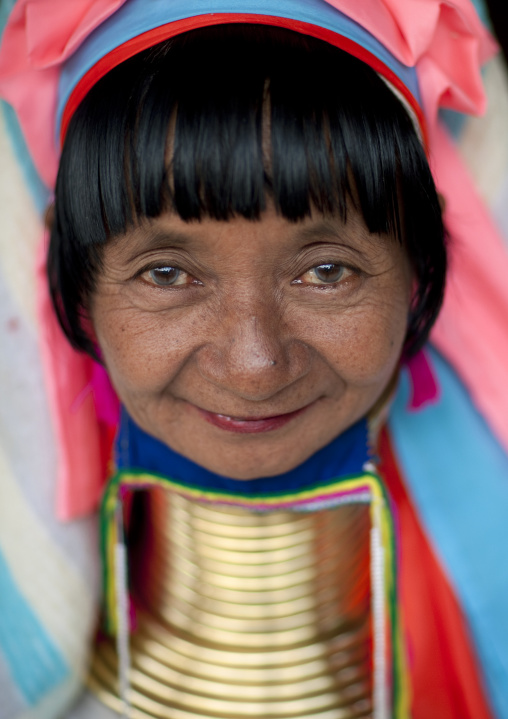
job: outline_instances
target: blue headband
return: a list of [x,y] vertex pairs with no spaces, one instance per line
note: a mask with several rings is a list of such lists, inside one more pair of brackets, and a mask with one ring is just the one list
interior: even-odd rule
[[164,25],[199,16],[207,16],[211,19],[215,14],[251,15],[288,19],[323,28],[349,40],[366,50],[390,69],[420,105],[420,97],[415,69],[404,65],[393,56],[377,39],[358,24],[323,0],[244,0],[213,0],[213,13],[210,13],[211,0],[127,0],[124,5],[87,37],[83,43],[64,65],[59,84],[56,133],[59,135],[64,111],[73,92],[83,78],[100,60],[120,46],[144,33]]

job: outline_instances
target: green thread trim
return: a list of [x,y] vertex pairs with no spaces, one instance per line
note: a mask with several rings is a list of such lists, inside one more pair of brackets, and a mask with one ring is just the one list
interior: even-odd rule
[[[114,549],[117,540],[115,518],[121,487],[136,489],[155,487],[171,489],[194,500],[225,505],[234,504],[241,499],[243,508],[255,510],[264,499],[262,510],[270,511],[272,503],[274,511],[284,508],[277,505],[284,501],[296,500],[298,506],[305,507],[332,499],[334,494],[345,495],[363,488],[370,490],[371,515],[375,503],[381,503],[381,534],[386,557],[385,569],[386,599],[389,620],[392,658],[392,703],[394,719],[407,719],[409,698],[408,681],[399,613],[397,609],[397,578],[396,541],[387,491],[379,475],[369,472],[332,479],[325,483],[316,483],[299,492],[277,491],[267,494],[246,495],[239,491],[227,493],[214,490],[204,491],[197,486],[181,482],[160,474],[135,470],[117,472],[110,480],[104,492],[100,510],[100,536],[106,628],[110,634],[115,634],[117,622],[114,577]],[[336,502],[340,504],[339,495]]]

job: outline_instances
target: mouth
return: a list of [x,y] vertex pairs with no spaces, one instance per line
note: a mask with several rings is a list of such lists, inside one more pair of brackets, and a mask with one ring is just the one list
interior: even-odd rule
[[235,417],[218,413],[214,413],[197,407],[199,412],[207,422],[223,430],[236,433],[245,434],[254,434],[272,431],[281,428],[306,411],[312,403],[301,408],[291,412],[279,415],[275,415],[264,417]]

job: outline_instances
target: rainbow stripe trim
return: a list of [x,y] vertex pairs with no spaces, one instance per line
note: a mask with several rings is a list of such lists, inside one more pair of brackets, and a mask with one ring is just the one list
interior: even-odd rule
[[100,512],[101,542],[106,631],[112,635],[116,634],[118,623],[115,580],[115,549],[122,540],[122,528],[121,523],[123,498],[131,491],[158,487],[175,492],[191,500],[224,506],[239,507],[255,512],[288,510],[293,511],[314,511],[338,506],[345,503],[369,503],[372,526],[376,523],[376,516],[380,517],[380,530],[385,561],[384,587],[391,653],[392,719],[409,719],[409,685],[397,598],[396,542],[393,519],[385,487],[379,475],[371,471],[339,478],[295,492],[275,492],[264,495],[246,495],[239,492],[226,493],[221,491],[203,490],[162,475],[147,473],[140,470],[123,470],[116,473],[108,483],[102,500]]

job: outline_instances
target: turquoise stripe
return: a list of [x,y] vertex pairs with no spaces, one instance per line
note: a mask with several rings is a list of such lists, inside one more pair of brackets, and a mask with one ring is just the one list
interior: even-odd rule
[[406,410],[409,388],[408,377],[403,374],[390,420],[390,427],[399,464],[424,526],[445,567],[467,619],[487,690],[498,719],[508,719],[508,519],[508,458],[471,402],[467,392],[445,361],[433,351],[432,358],[442,390],[442,401],[415,414]]
[[478,14],[484,25],[486,25],[492,33],[492,25],[487,5],[485,0],[472,0],[474,6]]
[[0,37],[1,37],[11,11],[15,3],[15,0],[0,0]]
[[32,160],[21,129],[14,110],[7,102],[0,100],[0,110],[3,114],[7,130],[11,145],[23,175],[24,179],[32,198],[38,212],[42,216],[48,205],[50,200],[50,192],[40,177]]
[[27,704],[32,706],[69,676],[69,669],[59,651],[34,613],[17,586],[4,557],[0,551],[0,649],[14,681]]

